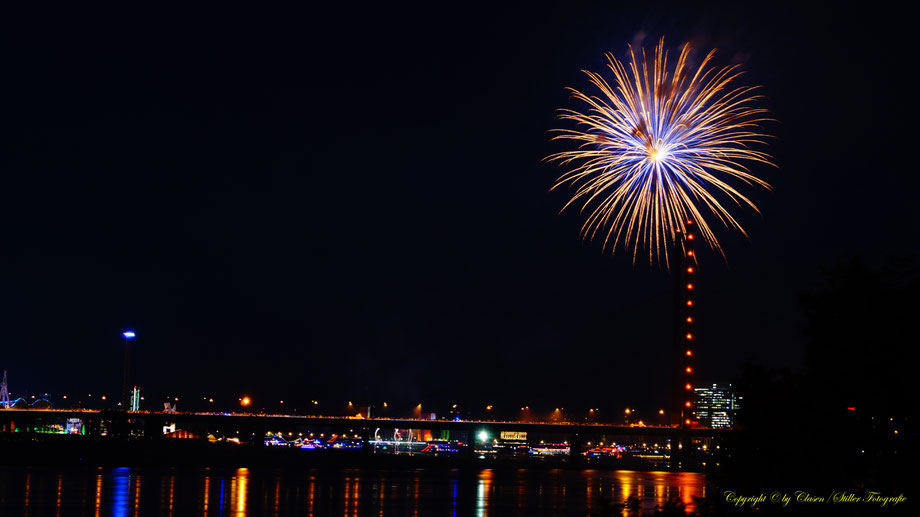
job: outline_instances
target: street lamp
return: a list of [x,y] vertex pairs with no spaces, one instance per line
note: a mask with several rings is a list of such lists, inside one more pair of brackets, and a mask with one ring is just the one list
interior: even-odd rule
[[123,373],[123,386],[121,404],[123,410],[127,410],[127,391],[128,381],[129,359],[129,344],[130,340],[135,338],[136,336],[135,332],[131,330],[127,330],[122,333],[125,341],[125,349]]

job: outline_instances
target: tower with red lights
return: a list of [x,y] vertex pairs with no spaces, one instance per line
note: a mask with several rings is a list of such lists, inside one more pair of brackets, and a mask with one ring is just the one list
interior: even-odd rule
[[693,360],[695,353],[694,313],[695,305],[695,279],[697,271],[697,259],[694,249],[694,244],[697,237],[696,229],[692,219],[686,219],[686,231],[676,230],[676,244],[681,256],[677,273],[675,277],[675,331],[672,386],[671,425],[688,429],[692,424],[693,396],[694,390],[693,375],[694,371]]

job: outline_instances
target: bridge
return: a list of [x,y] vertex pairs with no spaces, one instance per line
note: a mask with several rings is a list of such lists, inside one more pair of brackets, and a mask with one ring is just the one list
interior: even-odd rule
[[440,431],[477,432],[484,429],[498,429],[510,431],[568,434],[631,436],[652,436],[717,437],[727,433],[730,429],[701,427],[686,428],[681,426],[627,425],[609,423],[543,422],[530,422],[487,420],[437,420],[402,418],[360,418],[339,416],[234,413],[172,412],[128,412],[97,410],[50,409],[10,409],[0,411],[0,431],[8,428],[6,424],[20,422],[20,427],[25,427],[39,420],[78,418],[94,430],[105,420],[125,418],[155,425],[166,422],[197,428],[220,429],[246,429],[263,428],[267,429],[310,428],[376,428],[425,429]]
[[[128,436],[128,429],[142,429],[143,439],[163,439],[162,426],[175,424],[176,428],[202,436],[213,434],[217,436],[237,435],[255,445],[262,445],[264,436],[270,432],[294,432],[306,430],[327,430],[343,433],[347,431],[361,436],[366,450],[375,429],[420,429],[433,431],[449,431],[451,438],[467,444],[474,443],[476,434],[484,431],[491,436],[498,436],[500,432],[507,431],[564,437],[570,447],[570,454],[575,457],[583,452],[583,444],[597,436],[618,437],[658,437],[671,440],[671,444],[684,444],[695,438],[717,439],[726,436],[732,430],[701,427],[671,426],[634,426],[609,423],[588,423],[560,422],[556,423],[482,420],[431,420],[404,418],[361,418],[337,416],[233,413],[166,412],[134,412],[89,410],[42,409],[0,409],[0,433],[21,432],[34,432],[38,427],[65,422],[69,419],[80,419],[87,435],[99,435],[104,431],[111,436]],[[678,460],[676,454],[672,454],[672,463]],[[471,452],[473,447],[465,447]]]

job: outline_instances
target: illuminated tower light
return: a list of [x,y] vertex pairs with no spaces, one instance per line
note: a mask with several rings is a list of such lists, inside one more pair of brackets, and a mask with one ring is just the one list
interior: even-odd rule
[[[684,270],[686,275],[683,285],[685,289],[686,297],[685,304],[687,312],[684,314],[685,328],[685,344],[684,362],[683,366],[685,375],[690,375],[694,372],[689,364],[689,362],[694,353],[689,348],[690,342],[694,340],[693,332],[689,332],[690,326],[694,321],[693,316],[688,313],[694,306],[693,300],[689,297],[696,287],[692,279],[692,275],[696,272],[694,264],[695,258],[695,252],[693,248],[695,236],[690,230],[694,222],[689,218],[685,221],[688,226],[684,232],[685,239]],[[692,422],[687,413],[693,406],[692,401],[686,399],[680,413],[685,425],[690,426]],[[688,393],[692,393],[693,387],[693,383],[685,382],[685,389]]]

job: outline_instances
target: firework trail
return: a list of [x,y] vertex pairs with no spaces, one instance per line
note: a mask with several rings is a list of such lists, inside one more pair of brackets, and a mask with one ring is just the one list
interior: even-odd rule
[[557,180],[552,189],[568,184],[575,191],[563,209],[580,203],[582,213],[588,214],[581,231],[584,238],[593,240],[602,234],[605,249],[621,245],[636,258],[640,248],[648,250],[650,263],[663,258],[668,265],[668,250],[678,230],[685,231],[686,220],[693,219],[704,241],[724,255],[717,239],[704,216],[717,217],[727,228],[734,228],[747,235],[725,206],[726,201],[760,210],[751,201],[727,182],[737,180],[747,185],[771,186],[753,175],[744,163],[757,162],[773,165],[771,156],[753,148],[765,143],[767,136],[759,130],[761,122],[771,121],[766,110],[754,106],[762,96],[755,94],[757,86],[733,86],[741,71],[737,65],[716,69],[708,66],[716,51],[711,51],[695,71],[688,68],[689,43],[684,45],[671,71],[662,38],[651,59],[629,47],[630,61],[627,66],[608,53],[608,66],[613,74],[613,85],[598,74],[584,70],[600,94],[591,96],[569,87],[572,97],[586,105],[583,112],[566,109],[559,110],[558,119],[575,122],[576,129],[554,129],[552,139],[576,141],[576,149],[553,154],[545,159],[569,169]]

